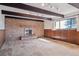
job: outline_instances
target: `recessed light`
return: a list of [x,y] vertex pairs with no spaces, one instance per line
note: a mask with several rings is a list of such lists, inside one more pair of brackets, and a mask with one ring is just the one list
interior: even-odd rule
[[45,4],[43,3],[40,4],[43,6],[45,6]]

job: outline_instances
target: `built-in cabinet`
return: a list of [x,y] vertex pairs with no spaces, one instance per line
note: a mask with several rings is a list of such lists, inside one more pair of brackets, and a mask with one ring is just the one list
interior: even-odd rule
[[61,40],[72,43],[79,44],[79,31],[78,33],[76,29],[68,30],[56,30],[46,29],[44,30],[45,36],[45,37],[49,37],[54,39]]

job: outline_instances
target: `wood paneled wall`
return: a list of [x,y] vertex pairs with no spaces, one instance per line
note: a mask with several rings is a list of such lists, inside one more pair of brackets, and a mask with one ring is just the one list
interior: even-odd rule
[[79,44],[79,37],[78,39],[79,36],[79,32],[76,31],[76,29],[70,30],[59,30],[61,29],[57,30],[45,29],[44,32],[46,37],[48,37],[53,38],[61,40],[72,43]]
[[21,19],[10,18],[6,18],[6,39],[17,39],[21,36],[24,36],[24,28],[31,27],[33,31],[33,35],[34,34],[38,37],[44,36],[44,22],[36,21],[27,20]]
[[77,31],[77,35],[76,39],[78,39],[76,41],[78,45],[79,43],[79,31]]
[[5,39],[4,36],[5,38],[5,32],[4,34],[5,31],[4,30],[0,30],[0,47],[1,47]]

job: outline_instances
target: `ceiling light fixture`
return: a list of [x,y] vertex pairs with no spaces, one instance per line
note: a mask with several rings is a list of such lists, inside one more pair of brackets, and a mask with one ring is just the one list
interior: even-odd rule
[[55,5],[53,5],[50,3],[47,4],[49,8],[54,9],[58,12],[59,12],[59,8]]
[[40,5],[45,6],[45,4],[43,3]]

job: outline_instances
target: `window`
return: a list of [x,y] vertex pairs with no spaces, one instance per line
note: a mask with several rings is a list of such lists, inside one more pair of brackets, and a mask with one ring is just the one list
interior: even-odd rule
[[58,21],[55,23],[55,29],[75,29],[76,27],[76,18],[69,18],[69,19]]
[[68,27],[64,24],[66,24],[67,20],[62,20],[64,21],[60,21],[60,29],[66,29]]
[[76,19],[74,18],[71,18],[67,19],[67,20],[65,24],[65,25],[67,29],[72,29],[76,28]]
[[57,21],[55,24],[55,29],[59,29],[60,28],[59,23],[61,22]]
[[4,23],[5,20],[1,18],[0,21],[0,30],[4,30],[5,28],[5,21]]

